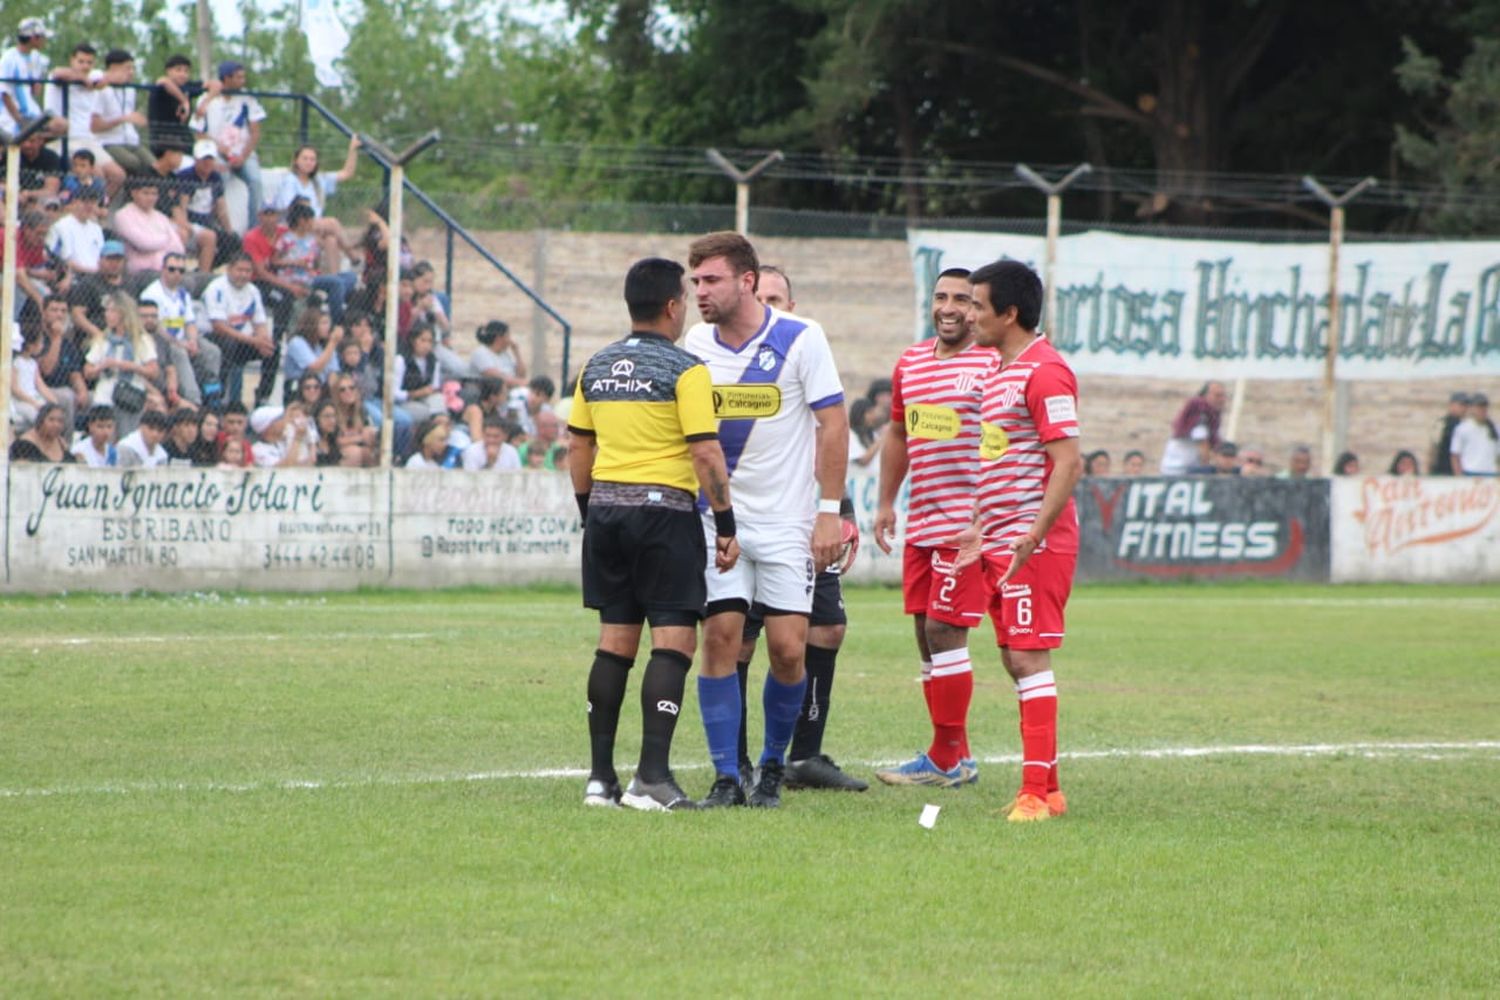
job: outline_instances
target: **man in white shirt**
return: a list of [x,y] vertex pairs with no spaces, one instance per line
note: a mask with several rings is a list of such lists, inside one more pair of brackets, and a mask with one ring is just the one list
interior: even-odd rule
[[222,350],[221,379],[227,400],[241,400],[244,365],[252,360],[261,360],[262,378],[256,392],[257,403],[263,402],[268,396],[277,376],[275,358],[277,346],[259,290],[251,280],[254,272],[252,259],[247,254],[239,254],[230,261],[227,271],[209,284],[203,294],[207,317],[212,325],[210,336]]
[[85,435],[72,447],[71,452],[79,462],[90,467],[113,467],[119,464],[118,450],[114,442],[116,424],[113,409],[107,406],[95,406],[90,409],[85,418]]
[[202,130],[217,144],[221,159],[247,186],[247,212],[250,222],[256,219],[263,199],[261,173],[257,152],[262,122],[268,115],[255,97],[243,93],[246,83],[246,71],[242,63],[227,61],[220,64],[218,71],[219,80],[209,82],[196,110],[202,121]]
[[205,402],[212,402],[221,394],[220,375],[222,364],[222,351],[218,344],[206,337],[200,337],[196,321],[196,309],[192,298],[183,284],[186,262],[184,255],[168,254],[164,259],[160,277],[145,288],[139,296],[141,303],[152,302],[157,304],[162,332],[185,350]]
[[46,238],[46,248],[65,262],[71,272],[86,274],[97,273],[105,237],[97,218],[101,206],[87,194],[72,198],[68,205],[68,211],[51,226]]
[[522,465],[518,450],[506,440],[507,430],[505,420],[498,415],[491,415],[484,420],[481,440],[469,444],[462,452],[462,466],[466,471],[505,470],[520,469]]
[[256,467],[272,468],[277,467],[312,466],[316,461],[316,431],[299,402],[291,401],[285,409],[268,406],[259,407],[249,417],[250,427],[259,440],[251,446]]
[[120,441],[117,450],[120,467],[142,467],[151,468],[166,465],[170,459],[162,444],[167,431],[168,419],[165,414],[155,410],[148,410],[141,414],[138,428]]
[[1455,428],[1450,448],[1454,475],[1495,476],[1500,468],[1500,434],[1488,415],[1488,398],[1482,394],[1474,394],[1469,397],[1466,419]]
[[[0,54],[0,80],[25,79],[38,82],[0,84],[0,129],[13,134],[19,131],[22,123],[46,113],[40,100],[41,83],[48,75],[49,61],[42,51],[50,35],[41,19],[32,17],[21,20],[17,28],[17,44]],[[61,136],[67,132],[67,121],[53,116],[45,131],[52,136]]]
[[47,113],[67,118],[67,139],[71,156],[84,149],[92,153],[109,192],[115,192],[124,181],[124,170],[109,157],[93,128],[93,120],[100,91],[108,85],[104,72],[95,68],[97,53],[92,45],[80,43],[74,47],[68,66],[54,70],[43,97]]

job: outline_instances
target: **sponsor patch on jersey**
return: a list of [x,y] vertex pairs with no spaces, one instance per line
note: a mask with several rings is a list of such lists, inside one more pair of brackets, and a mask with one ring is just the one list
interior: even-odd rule
[[951,440],[957,437],[961,429],[961,418],[952,408],[929,404],[908,404],[906,411],[906,428],[908,436],[931,440]]
[[1076,422],[1077,418],[1075,399],[1069,395],[1047,396],[1044,401],[1049,423]]
[[748,419],[772,417],[780,412],[782,397],[780,387],[774,384],[728,384],[713,386],[712,395],[715,417],[719,419]]
[[982,459],[989,460],[997,459],[1003,455],[1008,448],[1009,444],[1008,436],[1002,427],[996,424],[986,422],[981,425],[980,455]]

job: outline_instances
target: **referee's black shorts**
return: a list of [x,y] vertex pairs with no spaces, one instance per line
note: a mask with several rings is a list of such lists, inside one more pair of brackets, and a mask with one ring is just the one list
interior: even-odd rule
[[[824,570],[815,577],[812,607],[809,617],[809,624],[813,626],[834,625],[847,625],[847,617],[842,596],[840,574]],[[766,608],[758,602],[751,605],[746,617],[742,635],[744,640],[757,640],[762,630]]]
[[650,506],[590,504],[583,541],[582,573],[584,605],[599,612],[601,624],[638,625],[645,621],[656,627],[695,626],[701,620],[707,596],[704,575],[706,552],[701,519],[696,510]]

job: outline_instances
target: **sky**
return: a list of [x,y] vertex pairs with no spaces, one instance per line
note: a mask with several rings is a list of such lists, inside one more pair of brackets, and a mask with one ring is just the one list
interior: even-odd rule
[[[562,24],[566,17],[566,4],[561,0],[508,0],[499,4],[515,18],[538,26]],[[235,37],[243,31],[244,23],[237,0],[210,0],[217,34],[222,37]],[[357,5],[346,0],[334,0],[346,28],[352,27],[352,12],[357,9]]]

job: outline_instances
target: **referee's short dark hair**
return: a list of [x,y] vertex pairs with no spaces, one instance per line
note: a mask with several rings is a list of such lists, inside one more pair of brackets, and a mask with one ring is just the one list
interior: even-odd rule
[[1035,331],[1040,321],[1043,296],[1042,281],[1032,269],[1019,261],[1001,260],[978,268],[969,276],[973,286],[986,285],[991,308],[998,314],[1014,306],[1017,310],[1017,323],[1023,330]]
[[653,257],[637,261],[627,272],[624,287],[624,296],[630,316],[633,321],[647,322],[659,318],[665,310],[668,302],[682,299],[684,295],[683,277],[685,270],[681,264],[665,258]]

